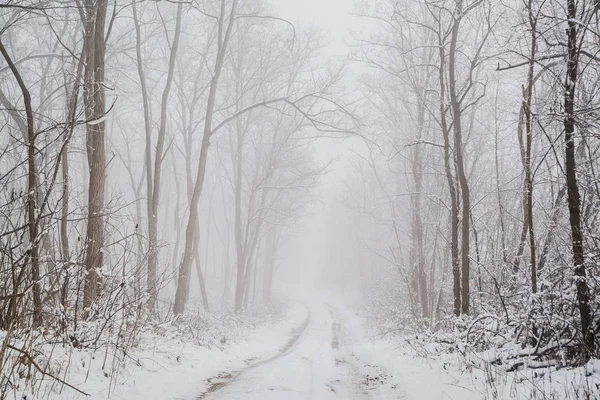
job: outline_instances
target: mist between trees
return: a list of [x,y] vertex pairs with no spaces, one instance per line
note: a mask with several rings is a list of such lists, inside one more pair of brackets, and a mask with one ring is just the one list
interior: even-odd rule
[[368,27],[349,31],[347,60],[331,60],[325,50],[329,38],[312,27],[298,26],[274,13],[271,3],[260,0],[168,1],[75,0],[55,1],[5,0],[0,6],[0,129],[0,329],[6,332],[0,357],[3,387],[10,386],[15,353],[34,359],[24,340],[37,331],[76,347],[95,347],[110,332],[128,332],[156,322],[182,323],[195,300],[205,309],[228,309],[240,314],[271,299],[276,274],[295,229],[319,204],[318,185],[331,164],[313,156],[322,138],[359,140],[361,144],[348,155],[348,170],[336,204],[344,229],[331,228],[332,235],[349,236],[344,262],[322,266],[329,281],[352,278],[365,298],[379,297],[376,313],[393,319],[397,326],[466,333],[466,340],[487,348],[490,329],[534,349],[539,358],[580,365],[598,354],[598,277],[600,194],[598,183],[599,3],[594,0],[381,0],[358,3],[354,15]]

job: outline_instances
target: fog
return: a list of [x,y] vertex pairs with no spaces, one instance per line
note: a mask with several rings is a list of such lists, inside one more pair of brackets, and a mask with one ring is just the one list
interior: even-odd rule
[[599,209],[600,4],[587,0],[0,0],[0,398],[30,399],[463,399],[598,398],[600,384]]

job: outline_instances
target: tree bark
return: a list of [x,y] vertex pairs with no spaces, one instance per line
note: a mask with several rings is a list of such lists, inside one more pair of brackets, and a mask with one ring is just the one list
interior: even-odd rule
[[589,304],[589,289],[587,281],[583,243],[584,239],[581,224],[581,203],[576,171],[575,146],[574,140],[575,130],[575,93],[578,76],[579,59],[577,9],[575,0],[567,0],[567,19],[568,23],[567,36],[567,68],[565,81],[564,102],[565,157],[565,169],[570,226],[571,226],[574,275],[581,323],[582,343],[582,352],[585,359],[589,358],[594,348],[594,338],[593,331],[590,327],[591,321],[591,312]]
[[550,250],[550,246],[552,242],[554,234],[560,214],[561,206],[560,206],[566,194],[566,186],[562,186],[559,190],[553,203],[553,211],[552,216],[550,222],[548,226],[548,231],[542,248],[540,257],[538,263],[538,270],[541,271],[545,268],[547,257]]
[[438,41],[440,56],[440,67],[439,71],[440,89],[440,101],[439,105],[440,113],[440,117],[444,142],[444,164],[451,202],[451,237],[450,244],[453,282],[453,310],[455,316],[460,316],[462,306],[459,253],[458,243],[459,217],[458,196],[455,179],[451,169],[455,164],[451,162],[450,134],[446,118],[447,112],[445,104],[446,99],[445,92],[446,87],[445,76],[445,62],[446,56],[443,42],[439,36]]
[[[143,103],[145,135],[146,139],[145,152],[146,175],[147,181],[147,207],[148,229],[148,266],[147,285],[149,296],[147,305],[149,310],[154,309],[158,295],[157,280],[158,258],[158,223],[162,169],[162,162],[164,158],[164,148],[166,135],[167,113],[168,102],[174,74],[175,63],[177,55],[181,30],[182,3],[178,3],[174,35],[170,50],[168,71],[165,86],[162,94],[160,108],[161,112],[154,160],[152,160],[152,138],[150,118],[150,101],[146,84],[141,51],[141,37],[140,26],[137,16],[137,12],[134,1],[133,6],[133,12],[136,35],[136,48],[137,68],[141,86]],[[154,162],[154,169],[151,168]]]
[[531,285],[532,293],[537,293],[536,247],[534,231],[533,202],[533,178],[531,168],[532,136],[532,110],[531,112],[534,80],[536,49],[537,45],[536,28],[536,21],[533,12],[532,0],[529,0],[528,8],[528,12],[531,34],[531,49],[526,90],[524,92],[524,105],[526,133],[526,147],[524,163],[525,172],[526,210],[527,224],[529,235],[530,261],[531,275]]
[[455,14],[452,28],[449,55],[448,71],[449,73],[449,93],[453,118],[454,148],[455,161],[457,170],[457,175],[461,191],[462,208],[461,223],[461,238],[462,242],[461,251],[461,314],[469,314],[470,302],[470,260],[469,256],[470,250],[470,194],[463,153],[462,124],[461,118],[462,112],[460,101],[458,97],[458,90],[456,86],[456,59],[458,34],[463,11],[463,0],[457,0]]
[[73,264],[70,259],[70,253],[68,233],[69,197],[69,167],[68,142],[72,136],[75,126],[76,113],[80,87],[79,87],[85,59],[85,52],[82,52],[77,68],[77,72],[70,97],[68,107],[68,126],[64,146],[60,160],[62,164],[62,188],[61,209],[60,232],[60,239],[64,273],[62,286],[61,287],[60,302],[63,309],[64,316],[62,329],[66,329],[66,319],[68,304],[68,292],[70,277],[70,269]]
[[90,177],[88,191],[88,220],[86,233],[85,262],[86,275],[85,277],[83,307],[88,310],[98,295],[98,270],[102,267],[103,261],[105,170],[106,166],[104,141],[105,137],[105,100],[104,77],[106,43],[105,42],[105,25],[107,6],[107,0],[86,1],[85,13],[86,17],[84,46],[86,50],[86,63],[84,92],[85,114],[88,121],[86,142]]
[[[415,185],[415,192],[413,196],[413,219],[412,228],[413,244],[416,254],[416,260],[419,300],[421,307],[421,316],[426,319],[429,318],[429,308],[427,283],[425,267],[424,244],[424,240],[422,216],[423,167],[422,154],[422,143],[416,143],[414,149],[412,167],[413,177]],[[424,105],[419,104],[418,117],[418,126],[416,140],[420,142],[422,135],[422,131],[424,128]]]
[[210,85],[205,116],[204,130],[195,182],[190,204],[190,214],[186,230],[186,236],[183,259],[180,267],[174,309],[176,316],[184,312],[189,295],[189,290],[191,266],[193,251],[194,232],[199,222],[198,215],[198,203],[203,187],[205,177],[208,151],[212,134],[212,125],[217,91],[229,42],[235,21],[238,0],[233,0],[227,24],[225,24],[226,5],[225,0],[221,0],[221,8],[218,26],[218,46],[213,75]]
[[[41,295],[39,255],[39,244],[40,240],[38,231],[39,223],[37,214],[38,210],[37,197],[38,199],[38,188],[36,164],[35,158],[36,156],[34,117],[30,93],[18,70],[12,60],[0,39],[0,52],[3,56],[17,82],[23,97],[26,115],[26,133],[28,177],[27,182],[28,191],[27,198],[27,223],[29,238],[29,247],[27,259],[30,266],[31,271],[33,302],[33,326],[36,327],[40,326],[42,322],[42,302]],[[17,284],[21,284],[21,279],[17,279]]]
[[234,305],[235,311],[239,311],[242,306],[244,291],[244,282],[246,263],[246,248],[247,240],[244,240],[243,235],[241,201],[242,192],[243,138],[242,130],[238,119],[236,126],[236,134],[237,142],[235,160],[235,176],[234,189],[235,209],[234,216],[235,220],[234,224],[235,242],[237,267],[236,270],[236,284]]

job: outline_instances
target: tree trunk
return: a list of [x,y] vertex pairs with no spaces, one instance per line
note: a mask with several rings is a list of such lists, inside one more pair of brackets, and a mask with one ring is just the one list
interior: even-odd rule
[[[237,142],[235,160],[235,180],[234,187],[235,209],[234,217],[235,221],[234,225],[236,257],[237,264],[236,273],[236,283],[234,307],[235,311],[239,311],[242,305],[244,290],[244,282],[246,263],[246,254],[247,240],[244,241],[242,230],[243,232],[241,209],[243,157],[243,137],[240,124],[238,119],[236,126],[236,134]],[[248,228],[245,230],[248,232]]]
[[455,316],[459,316],[461,312],[461,305],[462,301],[461,294],[460,265],[458,243],[459,215],[458,204],[458,196],[455,179],[452,172],[452,167],[451,158],[450,135],[446,117],[447,112],[445,104],[446,99],[445,94],[446,83],[445,82],[445,49],[440,37],[438,41],[440,56],[440,67],[439,71],[440,89],[440,101],[439,105],[440,111],[440,117],[444,142],[444,164],[451,202],[451,237],[450,244],[453,282],[453,311]]
[[538,268],[541,272],[545,267],[547,258],[553,238],[554,234],[560,214],[561,207],[560,206],[566,194],[566,186],[562,186],[558,192],[554,201],[553,206],[553,211],[545,241],[541,251],[541,253],[538,264]]
[[[17,82],[23,97],[26,114],[26,132],[28,177],[27,182],[27,223],[29,238],[29,247],[27,259],[30,264],[31,271],[33,302],[33,326],[36,327],[40,326],[42,322],[42,305],[40,280],[39,249],[40,237],[39,239],[38,203],[37,205],[38,191],[37,172],[35,159],[36,155],[34,117],[30,93],[19,72],[1,41],[0,42],[0,52],[3,56]],[[17,281],[18,286],[21,282],[20,277]]]
[[[62,311],[66,317],[68,302],[69,270],[71,266],[70,257],[70,253],[68,236],[69,192],[69,164],[67,148],[66,147],[62,162],[62,189],[61,210],[60,233],[60,238],[62,258],[64,272],[63,277],[63,282],[61,288],[61,303]],[[66,329],[66,324],[64,320],[62,329]]]
[[158,218],[160,199],[163,154],[166,134],[167,112],[169,97],[173,79],[181,29],[182,3],[178,4],[176,17],[175,30],[169,56],[169,66],[165,86],[162,94],[160,110],[160,122],[154,158],[154,170],[152,170],[152,139],[150,121],[150,103],[146,85],[141,52],[141,38],[140,27],[134,1],[133,6],[133,13],[136,32],[136,47],[137,67],[141,85],[144,114],[145,137],[146,137],[145,155],[147,186],[147,202],[148,236],[149,243],[148,250],[148,267],[147,284],[149,296],[148,303],[149,310],[153,310],[158,296],[157,280],[158,258]]
[[533,209],[533,178],[531,168],[532,126],[532,110],[531,112],[534,81],[535,62],[537,41],[536,34],[536,21],[534,18],[532,6],[532,0],[529,0],[528,9],[529,19],[531,34],[531,52],[529,62],[529,66],[526,91],[524,93],[524,103],[526,134],[526,149],[524,163],[525,170],[527,223],[529,234],[531,280],[532,294],[537,292],[536,243],[535,243]]
[[197,275],[203,303],[205,310],[208,311],[209,309],[209,305],[204,276],[202,269],[199,250],[199,229],[197,226],[196,231],[196,238],[194,246],[194,257]]
[[179,269],[178,280],[174,306],[174,312],[177,316],[183,313],[189,297],[189,292],[191,265],[193,254],[193,245],[196,228],[199,224],[198,207],[198,202],[202,189],[205,174],[209,143],[209,135],[205,135],[201,149],[196,182],[190,203],[190,213],[186,229],[185,242],[182,262]]
[[[429,318],[429,310],[427,284],[425,266],[423,228],[421,204],[422,202],[423,180],[422,144],[416,143],[414,149],[412,167],[413,177],[415,185],[415,192],[413,196],[413,213],[412,226],[413,246],[415,247],[416,265],[417,269],[416,273],[417,277],[419,302],[421,306],[421,316],[426,319]],[[419,104],[418,119],[419,117],[416,139],[418,143],[422,137],[422,130],[424,127],[424,106]]]
[[74,131],[76,114],[79,92],[79,84],[83,71],[85,52],[82,52],[78,65],[77,71],[68,105],[68,129],[66,136],[61,158],[62,168],[62,188],[61,209],[60,232],[60,239],[62,258],[64,273],[60,296],[60,301],[63,313],[62,329],[66,329],[66,318],[68,306],[68,291],[70,276],[70,269],[73,264],[70,259],[70,253],[68,233],[69,198],[69,166],[68,143]]
[[105,91],[104,87],[105,41],[105,25],[107,6],[107,0],[98,0],[94,2],[86,2],[86,37],[84,41],[86,52],[86,62],[84,92],[85,114],[87,120],[91,121],[86,125],[87,135],[86,144],[87,148],[89,172],[88,203],[88,218],[85,247],[85,265],[86,273],[85,277],[83,305],[84,309],[89,309],[98,294],[98,271],[103,265],[105,170],[106,166],[104,141],[105,137]]
[[578,42],[578,25],[575,0],[567,0],[567,19],[568,23],[567,36],[568,41],[567,48],[567,65],[564,98],[565,160],[565,168],[569,215],[571,228],[574,272],[577,295],[577,299],[581,322],[581,330],[583,342],[583,354],[585,359],[589,358],[594,347],[594,338],[593,331],[590,327],[591,321],[591,313],[589,303],[589,290],[587,281],[583,243],[583,236],[580,211],[581,204],[576,171],[575,146],[574,142],[575,126],[575,93],[578,76],[579,53]]
[[273,275],[275,266],[277,243],[277,228],[272,226],[267,235],[266,259],[266,263],[264,272],[263,277],[263,299],[267,302],[271,300],[272,292],[272,287]]
[[220,18],[218,24],[218,48],[213,76],[210,85],[206,108],[204,129],[196,177],[193,191],[190,203],[190,214],[186,231],[186,236],[183,259],[180,268],[174,307],[174,313],[178,315],[184,312],[189,294],[190,274],[193,252],[194,230],[198,223],[198,203],[203,187],[205,177],[208,151],[212,134],[212,125],[217,91],[220,77],[223,67],[225,56],[235,20],[237,9],[238,0],[233,0],[229,16],[229,21],[225,28],[225,0],[221,0],[221,5]]
[[176,234],[171,262],[172,274],[171,281],[176,283],[175,277],[177,276],[177,261],[179,254],[179,247],[181,239],[181,231],[180,208],[180,182],[177,176],[177,169],[175,161],[175,157],[172,149],[171,151],[173,160],[172,164],[173,170],[173,178],[175,182],[176,186],[175,201],[175,206],[173,210],[173,217],[174,229]]
[[462,128],[461,116],[462,112],[460,101],[458,97],[458,90],[456,86],[456,61],[458,33],[462,16],[463,8],[463,0],[457,0],[456,5],[456,14],[454,18],[452,29],[449,53],[449,64],[448,68],[449,76],[449,93],[452,110],[453,120],[454,146],[455,161],[457,170],[457,175],[461,190],[462,209],[461,224],[461,238],[462,242],[461,251],[461,314],[469,314],[470,302],[470,260],[469,256],[470,250],[470,196],[468,180],[466,173],[463,151]]

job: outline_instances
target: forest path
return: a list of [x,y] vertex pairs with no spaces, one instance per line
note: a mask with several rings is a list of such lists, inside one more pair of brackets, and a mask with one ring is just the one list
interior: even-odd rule
[[269,359],[252,365],[242,371],[224,375],[213,380],[208,391],[196,399],[241,399],[248,400],[313,399],[317,400],[344,399],[361,400],[382,398],[389,399],[396,399],[401,397],[378,396],[376,388],[378,377],[363,374],[364,367],[374,367],[361,365],[359,360],[352,353],[351,333],[344,324],[344,320],[334,307],[322,301],[313,300],[304,303],[310,311],[307,321],[296,337],[291,338],[286,347],[277,355]]

